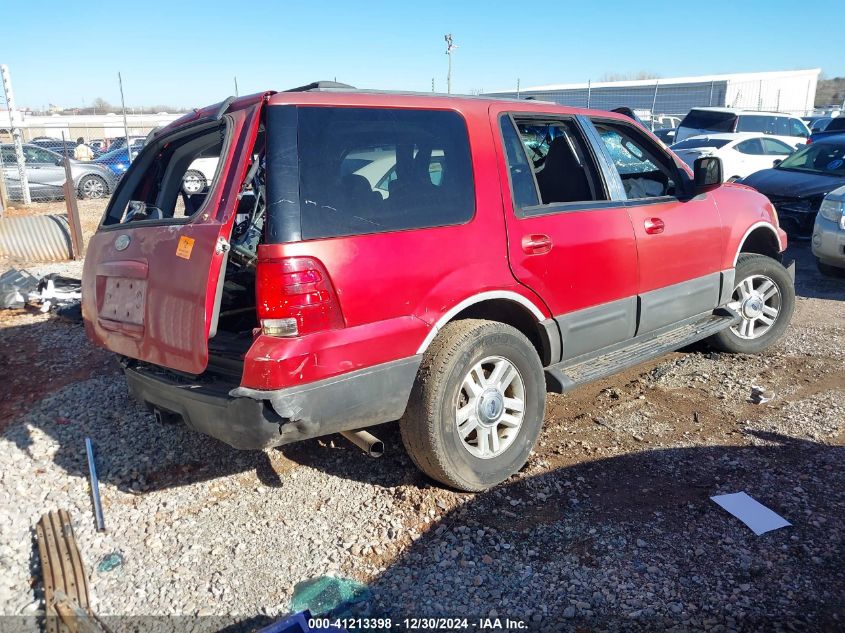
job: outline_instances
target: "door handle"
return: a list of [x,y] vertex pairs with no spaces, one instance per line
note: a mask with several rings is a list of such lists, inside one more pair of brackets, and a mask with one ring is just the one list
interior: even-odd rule
[[651,218],[646,218],[644,221],[644,226],[646,234],[659,234],[663,232],[665,228],[665,224],[663,220],[659,218],[653,217]]
[[535,255],[544,254],[550,252],[552,248],[552,240],[548,235],[542,234],[530,234],[523,236],[521,242],[522,250],[529,255]]

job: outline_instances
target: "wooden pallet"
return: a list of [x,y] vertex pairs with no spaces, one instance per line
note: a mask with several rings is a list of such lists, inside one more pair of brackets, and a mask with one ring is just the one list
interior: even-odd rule
[[70,517],[66,510],[49,511],[43,515],[36,525],[36,531],[45,591],[46,615],[46,629],[48,633],[72,633],[93,631],[100,632],[107,630],[90,610],[88,578],[75,538]]

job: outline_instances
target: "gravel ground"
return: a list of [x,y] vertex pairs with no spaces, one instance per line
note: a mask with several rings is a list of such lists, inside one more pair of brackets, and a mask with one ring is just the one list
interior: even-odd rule
[[[160,425],[129,396],[113,358],[88,346],[81,326],[43,315],[11,310],[0,316],[1,379],[8,385],[0,415],[0,614],[36,614],[44,607],[33,527],[42,512],[67,507],[90,575],[94,608],[102,615],[227,615],[249,627],[286,613],[295,583],[319,576],[346,576],[368,583],[373,594],[367,613],[394,617],[487,616],[521,620],[529,631],[704,630],[843,630],[845,623],[845,570],[843,556],[845,501],[845,282],[820,278],[803,243],[791,254],[798,259],[799,297],[794,323],[779,346],[760,357],[714,354],[702,346],[655,361],[564,396],[550,395],[545,431],[524,471],[494,490],[474,495],[445,491],[420,476],[405,455],[394,424],[374,430],[387,446],[385,458],[373,461],[337,435],[264,452],[238,452],[177,425]],[[710,495],[744,490],[794,524],[759,537],[708,499]],[[88,488],[84,437],[95,443],[108,531],[96,533]],[[773,390],[776,398],[762,406],[749,403],[752,384]],[[99,562],[118,551],[124,562],[113,571],[98,571]],[[34,272],[79,271],[75,264],[28,267]]]

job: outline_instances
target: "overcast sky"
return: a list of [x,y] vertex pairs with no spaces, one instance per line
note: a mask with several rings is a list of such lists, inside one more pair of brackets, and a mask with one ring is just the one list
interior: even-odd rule
[[[821,67],[826,76],[845,76],[845,56],[840,35],[845,19],[845,2],[815,1],[807,6],[781,0],[749,2],[715,0],[630,2],[472,2],[428,0],[424,2],[324,2],[189,2],[149,0],[144,2],[28,1],[7,2],[2,13],[3,35],[0,44],[0,62],[9,65],[19,106],[88,106],[97,96],[119,104],[117,73],[122,72],[128,106],[161,104],[196,106],[214,102],[233,93],[236,75],[241,94],[268,89],[280,90],[320,79],[335,79],[360,87],[425,91],[432,87],[445,92],[447,63],[443,35],[451,31],[458,47],[453,56],[453,92],[514,88],[518,77],[523,86],[600,80],[606,74],[632,75],[643,70],[663,77]],[[825,36],[825,24],[837,25]]]

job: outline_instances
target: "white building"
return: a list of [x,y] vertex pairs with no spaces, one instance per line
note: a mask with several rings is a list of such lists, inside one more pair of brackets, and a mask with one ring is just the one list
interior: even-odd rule
[[[15,123],[21,130],[25,141],[41,136],[62,139],[62,132],[68,140],[74,140],[81,136],[88,142],[95,139],[109,139],[124,136],[126,132],[123,116],[119,114],[77,115],[64,115],[56,114],[36,115],[31,113],[18,111]],[[126,114],[128,132],[129,136],[144,136],[152,129],[172,122],[184,114],[157,113],[159,114]],[[9,116],[7,111],[0,111],[0,134],[4,139],[8,139]]]
[[622,105],[647,114],[682,116],[694,106],[713,106],[784,112],[801,116],[812,113],[820,68],[803,70],[744,73],[623,81],[556,84],[484,93],[488,96],[544,100],[570,106],[609,110]]

